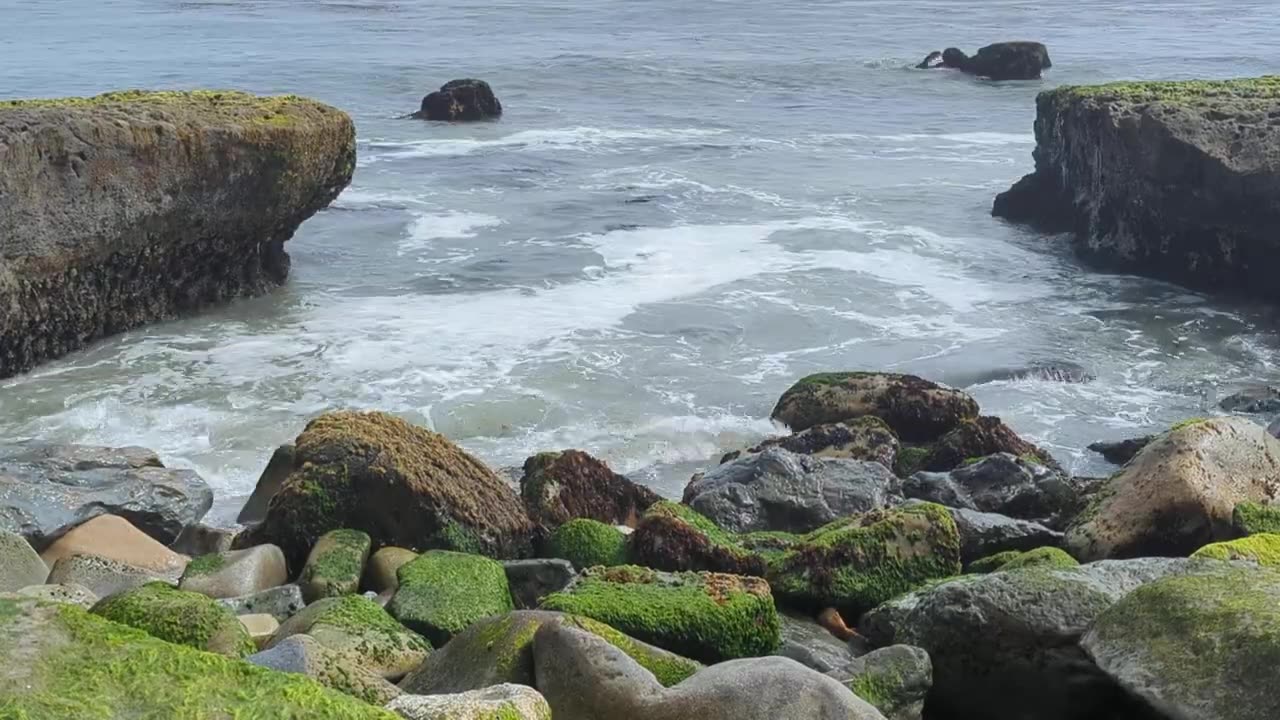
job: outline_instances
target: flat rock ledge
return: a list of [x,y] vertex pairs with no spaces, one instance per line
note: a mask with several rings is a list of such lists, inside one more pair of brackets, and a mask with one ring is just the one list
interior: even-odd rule
[[1073,247],[1082,258],[1106,269],[1143,274],[1206,291],[1222,291],[1280,302],[1280,285],[1273,281],[1280,267],[1280,115],[1280,75],[1258,78],[1220,81],[1138,82],[1064,87],[1042,93],[1037,97],[1035,171],[996,198],[992,214],[1014,221],[1031,223],[1051,232],[1074,232]]
[[290,264],[283,246],[302,222],[330,203],[349,182],[355,165],[354,125],[348,115],[324,104],[294,96],[261,97],[237,92],[159,92],[125,91],[84,98],[0,102],[0,377],[10,376],[77,349],[98,338],[238,297],[260,294],[284,281]]

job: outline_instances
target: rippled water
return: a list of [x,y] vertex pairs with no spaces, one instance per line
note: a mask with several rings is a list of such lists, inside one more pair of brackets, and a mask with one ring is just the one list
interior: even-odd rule
[[[227,87],[311,95],[346,109],[357,120],[360,160],[354,183],[331,208],[307,222],[288,246],[294,261],[290,284],[271,295],[114,338],[0,386],[2,436],[151,446],[170,463],[198,468],[220,494],[213,519],[231,519],[275,445],[294,436],[309,417],[334,406],[387,409],[446,433],[496,466],[516,465],[534,451],[580,446],[671,495],[710,458],[770,433],[771,403],[795,377],[816,370],[859,368],[909,371],[967,387],[984,405],[1083,473],[1101,468],[1081,447],[1098,438],[1125,436],[1202,412],[1207,395],[1244,381],[1278,380],[1274,311],[1207,298],[1152,281],[1090,272],[1068,256],[1062,242],[989,218],[991,198],[1030,168],[1035,93],[1058,84],[1128,78],[1230,77],[1280,71],[1274,40],[1280,25],[1272,2],[1112,2],[1103,0],[770,2],[728,1],[423,2],[64,0],[54,3],[0,0],[0,91],[14,97],[83,94],[125,87]],[[1042,82],[997,84],[908,68],[932,49],[1036,38],[1048,43],[1056,67]],[[448,126],[398,119],[435,85],[465,75],[489,79],[508,109],[500,123]],[[1040,361],[1073,361],[1097,376],[1091,384],[990,380],[994,371]]]

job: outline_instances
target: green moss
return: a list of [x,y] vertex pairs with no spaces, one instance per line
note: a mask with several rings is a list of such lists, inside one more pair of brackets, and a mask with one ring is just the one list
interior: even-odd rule
[[220,570],[226,565],[226,559],[222,553],[212,553],[195,558],[188,564],[184,572],[184,577],[191,577],[207,575],[211,574]]
[[211,720],[247,720],[323,718],[335,720],[395,720],[396,715],[333,691],[301,675],[273,671],[233,659],[165,642],[138,630],[102,619],[71,605],[31,603],[20,622],[10,626],[0,625],[0,657],[13,657],[20,643],[28,654],[34,646],[38,651],[20,666],[10,666],[0,676],[0,717],[22,720],[70,719],[81,720],[113,720],[117,718]]
[[243,92],[217,90],[165,91],[124,90],[83,97],[49,98],[0,101],[0,109],[99,109],[112,107],[131,108],[152,108],[162,111],[198,111],[204,118],[217,118],[272,128],[287,128],[295,126],[305,118],[308,111],[324,107],[313,101],[295,95],[259,96]]
[[1262,76],[1264,77],[1213,81],[1173,81],[1119,82],[1088,86],[1065,86],[1046,92],[1047,99],[1059,103],[1082,99],[1098,101],[1118,101],[1138,103],[1162,103],[1182,105],[1201,105],[1236,100],[1280,100],[1280,76]]
[[387,608],[401,623],[425,636],[438,646],[471,624],[486,617],[512,611],[513,605],[505,572],[501,563],[481,556],[450,551],[434,550],[425,553],[398,569],[399,588]]
[[1196,417],[1183,420],[1171,426],[1168,432],[1173,432],[1195,425],[1207,422],[1210,418],[1200,417]]
[[835,607],[847,615],[855,617],[887,600],[919,586],[927,580],[952,576],[960,572],[960,541],[954,521],[945,507],[931,503],[923,503],[895,510],[875,512],[840,520],[813,531],[796,546],[770,565],[767,577],[776,594],[806,608]]
[[1267,505],[1251,502],[1237,504],[1233,510],[1232,523],[1236,531],[1242,535],[1250,535],[1258,533],[1273,533],[1280,534],[1280,505]]
[[585,568],[597,565],[611,566],[627,563],[627,537],[615,527],[592,519],[580,518],[569,521],[562,525],[553,532],[547,544],[547,554],[551,557],[569,560],[578,568]]
[[932,451],[928,446],[910,445],[905,445],[899,449],[896,457],[894,471],[899,477],[908,477],[921,469],[929,458]]
[[169,642],[238,657],[253,653],[256,649],[252,641],[233,613],[212,599],[199,593],[178,590],[163,582],[154,582],[106,598],[95,605],[92,612],[109,620],[140,629]]
[[[708,571],[760,576],[764,574],[766,553],[744,547],[740,542],[742,538],[726,531],[688,506],[668,501],[658,501],[647,510],[629,541],[631,560],[637,564],[670,571]],[[768,537],[764,534],[752,534],[749,541],[770,549],[779,545],[784,533],[777,533],[775,537]]]
[[1022,553],[1003,564],[998,570],[1007,571],[1030,567],[1040,566],[1056,568],[1067,568],[1079,566],[1078,561],[1061,549],[1054,547],[1043,547]]
[[962,467],[966,467],[974,465],[980,462],[986,458],[984,457],[970,457],[963,460],[961,464]]
[[984,574],[1000,570],[1005,564],[1017,558],[1023,554],[1021,551],[1013,550],[1009,550],[990,555],[974,561],[967,567],[967,573]]
[[349,529],[339,529],[327,533],[318,540],[299,579],[308,603],[320,598],[352,594],[357,591],[372,545],[371,536],[361,531]]
[[1232,541],[1209,544],[1196,551],[1191,557],[1225,560],[1247,560],[1254,561],[1263,566],[1280,567],[1280,534],[1260,533]]
[[780,644],[780,623],[768,585],[762,579],[715,573],[679,573],[661,574],[635,565],[615,568],[594,568],[588,571],[576,585],[543,599],[543,608],[588,617],[607,624],[628,635],[685,656],[710,663],[736,658],[763,655],[771,652]]
[[847,371],[845,372],[829,372],[813,374],[803,377],[794,384],[790,390],[797,390],[802,388],[838,385],[847,380],[865,377],[874,374],[861,371]]
[[584,616],[568,615],[566,621],[581,629],[600,637],[630,657],[647,670],[651,672],[664,687],[671,687],[688,678],[701,669],[701,665],[686,658],[673,654],[665,655],[656,653],[638,644],[634,639],[606,624]]

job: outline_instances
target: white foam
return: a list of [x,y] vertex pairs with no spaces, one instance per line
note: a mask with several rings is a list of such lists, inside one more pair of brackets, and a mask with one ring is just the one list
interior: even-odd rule
[[386,142],[370,143],[375,152],[369,156],[369,161],[404,158],[461,156],[492,149],[539,150],[574,150],[591,151],[615,145],[642,142],[669,143],[707,138],[722,134],[724,130],[691,128],[679,129],[615,129],[581,126],[572,128],[521,131],[495,139],[459,138],[443,138],[404,142]]
[[401,252],[422,249],[430,246],[431,241],[439,239],[454,239],[474,237],[479,230],[503,225],[503,220],[495,216],[477,213],[448,212],[437,214],[420,214],[409,224],[407,237],[400,242]]
[[405,209],[421,205],[424,200],[424,195],[389,191],[379,191],[352,186],[344,190],[334,202],[333,206],[346,209],[384,208],[393,209]]

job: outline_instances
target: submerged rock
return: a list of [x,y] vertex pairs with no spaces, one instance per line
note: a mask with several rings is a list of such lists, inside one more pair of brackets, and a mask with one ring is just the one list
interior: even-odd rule
[[494,118],[502,115],[502,106],[489,85],[485,81],[473,79],[462,79],[451,81],[442,86],[440,90],[430,93],[423,98],[419,111],[413,114],[412,118],[435,121],[473,121]]
[[660,498],[655,492],[611,471],[605,463],[581,451],[568,450],[558,453],[542,453],[526,459],[520,483],[521,497],[532,520],[547,529],[552,529],[572,519],[587,518],[611,525],[634,526],[643,512]]
[[977,403],[965,393],[910,375],[868,372],[839,372],[811,375],[801,379],[782,395],[772,413],[772,418],[799,432],[823,423],[839,423],[867,416],[879,417],[905,442],[930,442],[954,428],[963,420],[977,418],[979,410]]
[[1102,267],[1160,278],[1203,290],[1242,294],[1274,301],[1280,299],[1280,287],[1273,281],[1280,266],[1280,242],[1273,231],[1280,223],[1280,203],[1274,202],[1280,175],[1280,126],[1271,121],[1280,109],[1280,76],[1223,81],[1127,82],[1093,86],[1069,86],[1041,93],[1037,99],[1035,170],[996,199],[992,214],[1015,221],[1029,222],[1054,231],[1073,231],[1076,254]]
[[[211,507],[214,495],[208,485],[194,471],[165,468],[154,451],[138,447],[113,448],[76,445],[58,445],[33,442],[0,446],[0,529],[23,535],[39,552],[74,528],[99,515],[112,514],[123,518],[165,546],[173,542],[185,526],[197,522]],[[0,370],[3,366],[3,322],[0,318]],[[3,186],[0,180],[0,208],[3,204]],[[3,288],[3,271],[0,271],[0,288]]]
[[1088,449],[1102,455],[1105,460],[1117,465],[1123,465],[1127,463],[1157,436],[1148,435],[1114,442],[1099,441],[1089,445]]
[[0,315],[0,378],[28,370],[39,362],[76,350],[99,338],[237,297],[259,294],[285,281],[290,262],[283,246],[302,222],[330,203],[349,182],[355,165],[354,126],[345,112],[296,96],[261,97],[226,91],[166,92],[124,91],[94,97],[0,102],[0,146],[6,150],[0,169],[0,253],[6,260],[0,275],[0,307],[12,309]]
[[1040,79],[1043,71],[1053,67],[1044,44],[1038,42],[1014,41],[996,43],[980,48],[974,56],[970,57],[957,48],[948,48],[944,51],[931,53],[918,65],[918,69],[944,68],[957,69],[966,73],[998,81]]
[[1267,386],[1246,388],[1225,398],[1219,403],[1219,407],[1225,411],[1253,414],[1272,413],[1280,412],[1280,389]]

